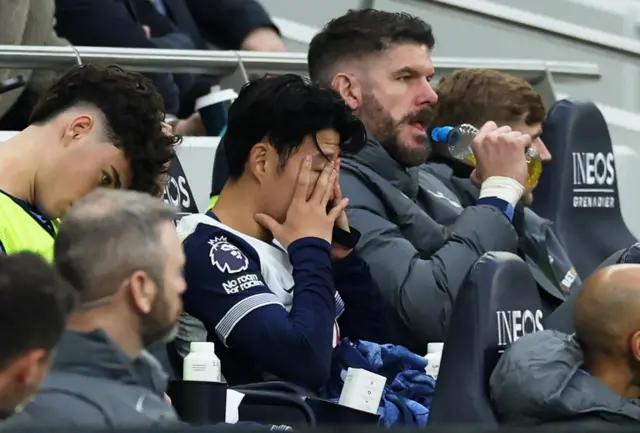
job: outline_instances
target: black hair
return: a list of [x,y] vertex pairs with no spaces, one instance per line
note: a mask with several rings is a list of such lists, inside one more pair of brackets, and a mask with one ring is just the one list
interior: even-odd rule
[[43,349],[47,354],[55,347],[65,327],[66,317],[74,307],[76,302],[75,292],[57,273],[57,272],[38,255],[26,252],[13,255],[0,255],[0,370],[5,369],[16,359],[32,350]]
[[405,13],[396,13],[381,11],[373,9],[362,10],[350,10],[344,15],[330,21],[311,41],[308,52],[308,65],[311,79],[325,85],[329,85],[336,65],[345,59],[355,59],[372,54],[382,52],[395,44],[414,43],[425,45],[430,49],[436,44],[431,26],[418,17]]
[[323,88],[305,78],[291,74],[277,76],[267,76],[248,83],[242,89],[229,111],[227,130],[224,137],[224,152],[226,156],[230,179],[236,179],[242,175],[252,147],[266,138],[279,154],[281,167],[285,165],[290,156],[297,150],[306,136],[310,135],[315,138],[315,133],[324,129],[335,129],[340,135],[341,151],[357,153],[366,143],[366,132],[363,125],[344,102],[338,93],[329,88]]
[[125,153],[132,170],[132,180],[131,189],[149,193],[157,197],[162,193],[159,180],[168,170],[168,163],[175,157],[175,147],[181,139],[177,137],[165,135],[162,130],[162,122],[164,118],[164,101],[151,81],[139,73],[128,72],[117,66],[100,66],[87,64],[74,67],[49,88],[34,109],[29,120],[29,124],[43,124],[66,110],[80,104],[88,104],[97,108],[104,114],[105,132],[109,140]]

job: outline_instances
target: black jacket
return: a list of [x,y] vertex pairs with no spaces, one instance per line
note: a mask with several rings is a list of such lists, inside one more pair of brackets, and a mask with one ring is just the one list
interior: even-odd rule
[[[456,196],[437,177],[416,168],[405,169],[392,159],[379,143],[370,138],[364,149],[356,155],[344,155],[342,159],[340,182],[343,194],[351,200],[347,213],[351,225],[361,232],[362,236],[358,246],[361,255],[369,264],[373,276],[383,294],[394,308],[395,337],[391,343],[404,345],[416,353],[426,353],[427,342],[443,342],[453,303],[468,270],[481,255],[489,251],[515,252],[517,248],[517,235],[510,221],[496,208],[484,205],[462,208]],[[442,219],[453,220],[448,227],[437,222]]]
[[[180,32],[188,34],[197,49],[207,49],[209,44],[214,44],[220,49],[238,50],[244,40],[250,32],[258,28],[269,27],[277,29],[260,3],[254,0],[163,0],[167,15],[170,20]],[[157,15],[149,12],[149,7],[155,8],[148,0],[128,0],[136,8],[139,20],[150,26],[152,34],[164,35],[168,30],[165,23],[158,21]]]
[[[545,310],[545,317],[558,307],[573,292],[578,290],[582,283],[564,248],[551,228],[552,222],[544,219],[521,203],[516,208],[513,223],[519,238],[518,247],[518,254],[527,264],[538,285]],[[444,157],[434,155],[430,158],[429,162],[421,167],[422,171],[435,175],[455,193],[463,207],[473,206],[479,195],[479,189],[471,183],[470,178],[472,168],[461,162]],[[450,224],[451,221],[438,220],[443,224]]]
[[[74,45],[81,46],[135,48],[162,48],[162,46],[147,38],[141,25],[137,20],[128,0],[56,0],[56,25],[55,29],[58,35],[65,38]],[[179,107],[179,89],[170,73],[148,73],[147,75],[153,82],[164,99],[165,111],[176,114]]]
[[[150,0],[126,0],[134,13],[138,22],[149,26],[154,40],[162,48],[181,48],[162,45],[163,39],[174,38],[176,34],[186,35],[195,49],[209,49],[209,44],[213,44],[219,49],[239,50],[244,39],[255,29],[267,27],[277,29],[262,6],[256,0],[163,0],[164,16],[160,14]],[[210,87],[218,83],[218,77],[206,74],[172,74],[180,90],[180,109],[176,114],[182,118],[186,118],[193,112],[196,99],[201,96],[210,92]]]

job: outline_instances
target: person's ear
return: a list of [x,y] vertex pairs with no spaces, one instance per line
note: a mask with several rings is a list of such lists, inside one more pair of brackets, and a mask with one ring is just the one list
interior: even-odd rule
[[65,130],[65,138],[64,142],[66,146],[72,145],[78,143],[92,132],[95,126],[95,122],[92,116],[88,115],[81,115],[73,118]]
[[12,375],[21,386],[33,389],[37,387],[44,376],[44,372],[48,367],[48,355],[44,349],[35,349],[27,352],[16,359],[14,361],[8,369],[12,371]]
[[128,286],[131,299],[136,309],[143,314],[146,315],[150,313],[158,290],[156,285],[146,272],[142,271],[136,271],[129,277],[127,281],[123,282],[123,286]]
[[630,341],[630,349],[633,357],[636,361],[640,362],[640,330],[634,332],[631,336]]
[[272,168],[269,155],[270,153],[270,145],[264,142],[259,142],[253,146],[250,152],[248,162],[249,170],[259,183],[262,183],[266,176]]
[[358,80],[353,75],[345,73],[337,73],[332,80],[331,85],[341,96],[349,108],[353,111],[357,111],[362,105],[362,88]]

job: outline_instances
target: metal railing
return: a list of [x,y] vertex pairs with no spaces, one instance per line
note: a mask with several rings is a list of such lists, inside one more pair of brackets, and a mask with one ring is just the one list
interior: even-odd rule
[[234,72],[240,65],[253,72],[269,72],[276,73],[294,70],[306,69],[306,56],[300,53],[273,53],[222,51],[125,48],[97,47],[68,47],[0,45],[0,68],[19,69],[67,69],[80,61],[85,62],[109,64],[118,64],[125,68],[142,72],[158,72],[213,73],[223,75]]
[[[80,61],[107,64],[115,63],[125,68],[142,72],[171,72],[212,73],[222,75],[228,75],[240,68],[252,73],[283,73],[287,72],[303,74],[307,73],[306,53],[265,53],[241,51],[216,51],[118,48],[96,47],[61,47],[0,45],[0,68],[19,69],[67,69]],[[600,78],[600,73],[597,64],[578,62],[565,62],[519,59],[437,58],[433,59],[439,74],[462,68],[471,67],[491,68],[515,73],[527,77],[541,76],[548,70],[553,74],[557,74],[587,78]]]

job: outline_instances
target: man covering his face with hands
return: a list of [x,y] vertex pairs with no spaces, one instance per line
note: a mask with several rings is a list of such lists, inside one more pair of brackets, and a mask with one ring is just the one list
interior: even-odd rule
[[358,235],[350,229],[345,210],[348,200],[343,198],[339,184],[341,151],[357,152],[364,144],[364,128],[335,91],[319,87],[293,74],[259,79],[245,86],[231,108],[224,143],[230,177],[211,212],[182,218],[178,228],[185,238],[184,247],[187,260],[185,275],[189,289],[183,296],[186,314],[179,338],[182,342],[205,339],[215,342],[225,378],[231,384],[254,382],[273,376],[317,391],[329,377],[332,348],[341,337],[386,342],[383,302],[366,264],[353,249]]

